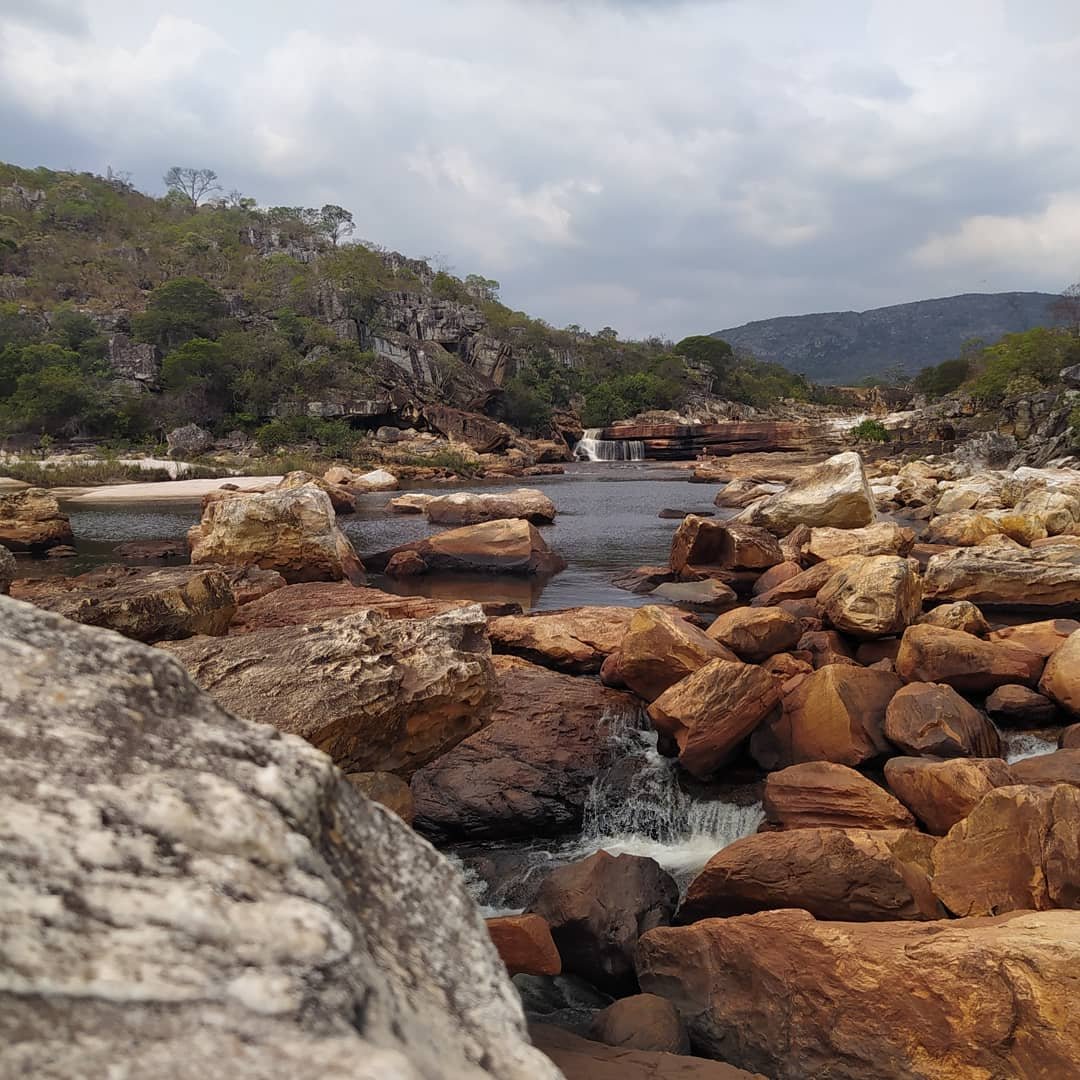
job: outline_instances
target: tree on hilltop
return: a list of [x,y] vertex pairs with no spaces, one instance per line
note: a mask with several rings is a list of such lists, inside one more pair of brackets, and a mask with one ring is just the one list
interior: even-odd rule
[[340,206],[332,204],[325,204],[319,212],[319,226],[330,240],[333,246],[337,247],[339,240],[352,234],[355,230],[353,215],[347,210]]
[[1050,304],[1050,312],[1055,319],[1063,323],[1073,336],[1080,337],[1080,283],[1074,283],[1063,290],[1059,298]]
[[168,191],[189,201],[193,209],[198,207],[202,199],[209,194],[221,190],[216,172],[211,169],[198,169],[173,165],[164,175],[163,181]]

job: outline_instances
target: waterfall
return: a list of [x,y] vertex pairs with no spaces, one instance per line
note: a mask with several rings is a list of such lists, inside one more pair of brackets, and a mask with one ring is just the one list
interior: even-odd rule
[[1044,755],[1058,750],[1058,733],[1042,731],[1001,731],[1005,761],[1010,764],[1032,757]]
[[638,461],[644,460],[645,453],[644,442],[640,440],[606,440],[599,438],[603,428],[591,428],[585,430],[582,438],[575,446],[573,452],[575,459],[595,462]]

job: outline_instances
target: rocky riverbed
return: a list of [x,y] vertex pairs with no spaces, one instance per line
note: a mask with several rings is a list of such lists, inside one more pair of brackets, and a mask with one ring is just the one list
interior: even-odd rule
[[[526,493],[482,490],[438,504],[412,495],[372,518],[347,477],[290,477],[263,492],[214,490],[188,512],[189,536],[162,561],[77,567],[82,574],[32,575],[62,561],[1,558],[0,659],[18,678],[0,683],[6,810],[20,827],[0,835],[10,904],[2,915],[12,1031],[0,1059],[10,1070],[62,1076],[77,1046],[89,1061],[153,1074],[184,1037],[189,1076],[213,1060],[237,1061],[234,1075],[286,1075],[289,1061],[322,1061],[324,1075],[400,1076],[601,1077],[1058,1077],[1080,1072],[1080,1026],[1069,1006],[1080,990],[1080,474],[1064,468],[992,470],[952,459],[866,462],[853,453],[701,468],[694,486],[663,480],[607,484],[613,515],[576,513],[573,475]],[[80,515],[33,489],[0,495],[0,536],[35,553],[80,545]],[[603,559],[604,590],[532,609],[474,586],[511,580],[529,597],[579,573],[588,558],[563,523],[579,516]]]

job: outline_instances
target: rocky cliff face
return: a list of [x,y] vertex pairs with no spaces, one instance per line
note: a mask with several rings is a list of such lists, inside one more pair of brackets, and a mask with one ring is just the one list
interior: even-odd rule
[[752,353],[758,360],[776,362],[817,382],[846,384],[901,363],[910,373],[958,355],[964,342],[977,337],[991,344],[1003,335],[1055,323],[1047,307],[1059,297],[1044,293],[1011,292],[995,294],[968,294],[885,307],[861,312],[848,311],[792,316],[757,321],[719,331],[714,335]]
[[461,878],[442,857],[392,814],[361,796],[324,755],[300,739],[229,715],[195,686],[173,658],[107,631],[85,628],[26,604],[0,599],[0,851],[0,1075],[50,1078],[116,1075],[174,1078],[354,1078],[358,1080],[556,1080],[559,1071],[528,1044],[520,1003]]

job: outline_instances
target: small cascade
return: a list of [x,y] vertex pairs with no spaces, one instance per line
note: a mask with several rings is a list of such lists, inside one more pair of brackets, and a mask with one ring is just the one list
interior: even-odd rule
[[602,428],[585,429],[583,436],[575,446],[573,452],[575,459],[594,462],[644,461],[645,449],[643,440],[604,440],[599,437],[603,430]]
[[1005,759],[1010,764],[1029,758],[1052,753],[1058,749],[1058,733],[1054,731],[1008,731],[1002,730],[1001,734]]

